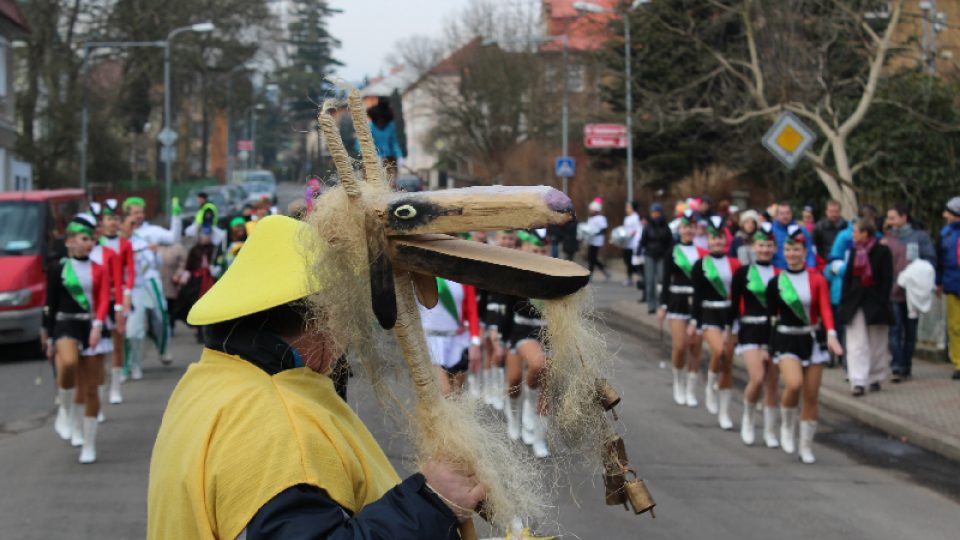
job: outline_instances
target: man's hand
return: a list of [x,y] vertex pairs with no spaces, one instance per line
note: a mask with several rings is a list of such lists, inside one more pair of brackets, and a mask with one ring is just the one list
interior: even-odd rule
[[666,317],[666,309],[662,308],[659,308],[657,312],[657,317],[660,321],[664,321]]
[[437,494],[457,517],[458,521],[463,522],[470,518],[479,504],[486,496],[484,487],[478,483],[475,476],[459,471],[447,462],[434,460],[427,463],[421,471],[425,477],[429,488]]

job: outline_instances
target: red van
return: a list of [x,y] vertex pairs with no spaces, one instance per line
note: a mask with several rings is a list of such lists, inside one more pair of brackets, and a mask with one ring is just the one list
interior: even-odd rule
[[21,192],[0,192],[0,344],[22,343],[39,340],[46,289],[46,272],[49,262],[65,255],[64,240],[66,226],[73,215],[87,208],[87,197],[79,188]]

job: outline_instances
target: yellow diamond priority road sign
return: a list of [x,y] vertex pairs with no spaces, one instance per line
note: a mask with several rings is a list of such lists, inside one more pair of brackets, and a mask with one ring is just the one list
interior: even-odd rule
[[802,159],[806,150],[816,141],[816,133],[808,127],[798,118],[790,112],[783,112],[778,118],[772,127],[767,131],[762,140],[763,145],[789,169],[793,169]]

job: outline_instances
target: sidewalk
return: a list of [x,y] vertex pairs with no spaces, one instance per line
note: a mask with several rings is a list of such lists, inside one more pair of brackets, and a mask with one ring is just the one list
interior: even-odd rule
[[[908,382],[899,384],[885,383],[880,393],[870,393],[860,398],[854,398],[845,379],[845,371],[841,368],[825,369],[820,396],[821,404],[895,437],[954,460],[960,461],[960,383],[950,380],[951,365],[914,359],[913,378]],[[618,330],[641,333],[653,341],[659,340],[659,322],[655,315],[649,315],[645,304],[635,301],[638,296],[630,293],[631,299],[619,301],[605,309],[613,316],[605,318],[608,324]],[[741,357],[736,357],[734,363],[736,369],[745,371]]]

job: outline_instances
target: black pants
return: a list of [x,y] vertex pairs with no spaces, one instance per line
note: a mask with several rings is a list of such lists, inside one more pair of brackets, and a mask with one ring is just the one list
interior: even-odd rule
[[599,269],[605,276],[609,276],[604,264],[599,260],[598,255],[600,247],[591,245],[588,248],[588,267],[591,277],[595,268]]
[[636,270],[632,263],[633,253],[633,249],[622,249],[622,256],[626,271],[627,279],[632,281],[632,277]]

